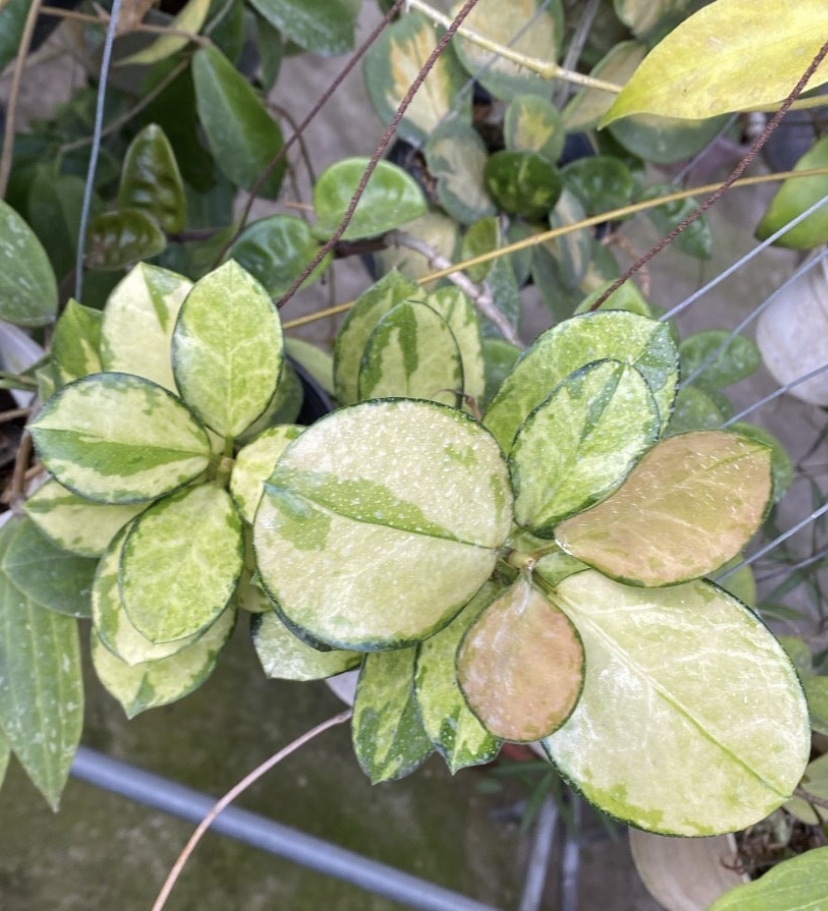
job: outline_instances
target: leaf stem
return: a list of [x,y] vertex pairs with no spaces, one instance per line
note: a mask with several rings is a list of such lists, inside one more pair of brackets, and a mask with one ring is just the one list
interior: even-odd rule
[[797,786],[793,796],[797,797],[815,806],[823,808],[828,808],[828,799],[816,795],[808,791],[801,786]]
[[323,732],[350,719],[353,711],[349,708],[330,718],[306,732],[258,766],[226,793],[209,811],[198,826],[179,855],[159,893],[152,907],[152,911],[162,911],[169,896],[186,863],[207,830],[219,814],[247,789],[267,772],[288,756]]

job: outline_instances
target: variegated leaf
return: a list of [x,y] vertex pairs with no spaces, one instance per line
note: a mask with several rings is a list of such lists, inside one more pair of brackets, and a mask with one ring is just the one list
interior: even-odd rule
[[210,0],[188,0],[169,24],[176,34],[163,34],[148,46],[139,51],[119,60],[119,65],[151,64],[170,59],[189,44],[186,32],[197,34],[205,22],[210,6]]
[[239,451],[236,457],[230,480],[230,490],[237,507],[244,520],[252,524],[262,493],[262,485],[271,475],[285,447],[305,429],[296,425],[278,425],[262,432],[258,437]]
[[480,320],[476,310],[467,295],[459,288],[454,285],[436,290],[427,296],[426,303],[446,321],[457,343],[461,359],[463,378],[463,390],[465,395],[477,402],[481,401],[485,391],[485,365],[483,356]]
[[437,181],[437,194],[441,205],[451,217],[463,224],[471,224],[479,219],[496,214],[497,208],[486,190],[484,182],[484,171],[488,156],[488,152],[479,134],[472,126],[461,121],[451,119],[444,122],[431,133],[425,146],[424,151],[430,175]]
[[100,311],[82,305],[73,299],[70,299],[56,324],[52,342],[51,353],[54,369],[62,385],[93,373],[99,372],[102,368],[99,352],[102,322],[102,315]]

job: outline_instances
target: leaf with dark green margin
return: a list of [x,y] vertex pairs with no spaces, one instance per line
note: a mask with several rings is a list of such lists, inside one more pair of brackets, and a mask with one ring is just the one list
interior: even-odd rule
[[578,628],[586,653],[585,685],[578,704],[567,723],[543,743],[561,774],[601,810],[643,829],[668,835],[703,836],[735,831],[757,822],[783,803],[798,785],[810,753],[807,707],[795,670],[774,637],[753,613],[728,594],[705,580],[666,589],[639,589],[618,584],[591,570],[569,576],[549,595]]
[[101,311],[83,306],[73,299],[70,299],[56,324],[52,341],[51,353],[53,365],[62,385],[102,370],[99,352],[102,322]]
[[489,581],[445,628],[419,645],[417,649],[414,684],[417,705],[424,729],[432,744],[445,759],[452,774],[463,768],[492,761],[500,751],[501,741],[489,733],[470,710],[457,681],[455,658],[461,640],[471,624],[502,590],[502,585]]
[[[0,572],[0,724],[13,751],[35,785],[56,811],[81,734],[83,717],[83,691],[80,655],[76,620],[39,606],[25,596]],[[0,533],[0,551],[4,550],[9,537],[14,533],[17,520],[11,519]]]
[[[304,681],[328,678],[358,667],[364,657],[360,652],[332,649],[324,652],[311,647],[292,633],[268,603],[271,609],[254,614],[251,618],[251,630],[254,648],[267,678]],[[267,600],[265,594],[260,592],[261,598]]]
[[460,405],[463,388],[463,374],[461,357],[457,342],[446,321],[425,303],[404,301],[385,314],[375,328],[366,346],[359,375],[359,396],[361,400],[388,397],[401,397],[433,400],[456,408]]
[[817,911],[823,906],[828,889],[828,847],[822,847],[788,859],[772,868],[759,879],[736,887],[730,890],[710,905],[707,911],[803,911],[808,908]]
[[527,576],[520,576],[508,590],[486,607],[464,636],[457,652],[456,662],[458,683],[472,711],[492,735],[513,742],[534,742],[558,729],[570,715],[578,701],[584,677],[584,651],[577,632],[566,615],[549,601]]
[[426,303],[446,321],[457,343],[461,359],[464,395],[476,401],[481,400],[485,390],[485,366],[483,358],[480,320],[477,311],[468,296],[456,285],[441,288],[427,296]]
[[544,97],[529,94],[515,96],[507,106],[505,111],[503,129],[506,149],[511,151],[532,152],[539,154],[552,163],[556,162],[562,153],[565,140],[565,132],[560,113],[556,107]]
[[417,712],[414,685],[415,647],[365,656],[356,691],[352,728],[352,741],[358,762],[373,784],[401,778],[412,772],[434,751]]
[[156,220],[145,212],[138,209],[122,209],[116,212],[105,212],[92,219],[87,230],[87,250],[85,264],[88,268],[103,271],[116,271],[129,267],[141,260],[149,259],[164,251],[167,245],[167,239]]
[[[384,30],[364,57],[364,77],[368,95],[381,122],[389,122],[438,42],[439,36],[434,25],[419,12],[412,10]],[[437,60],[401,120],[398,131],[401,138],[418,145],[426,141],[433,131],[451,114],[466,124],[471,122],[471,92],[460,93],[468,80],[450,44]]]
[[717,401],[707,392],[702,389],[691,385],[680,388],[677,394],[674,407],[669,426],[662,436],[666,437],[694,430],[714,430],[720,428],[727,417],[721,410]]
[[[219,51],[210,47],[198,49],[193,58],[192,67],[198,113],[210,149],[221,171],[234,183],[245,189],[250,189],[283,145],[282,133],[278,125],[270,116],[261,100],[247,81]],[[286,166],[283,160],[273,171],[258,191],[260,198],[273,199],[278,195]]]
[[80,495],[99,502],[125,504],[155,499],[198,477],[208,466],[211,454],[211,445],[206,431],[181,401],[157,384],[128,374],[104,373],[90,376],[67,385],[47,402],[30,428],[40,456],[48,470],[66,487]]
[[678,379],[678,355],[668,324],[624,311],[599,311],[569,319],[551,328],[541,335],[524,355],[507,378],[486,413],[484,423],[491,430],[506,452],[510,450],[517,430],[532,410],[545,400],[555,387],[571,373],[596,360],[611,359],[633,366],[644,376],[657,402],[662,429],[668,423]]
[[588,216],[592,216],[624,207],[630,203],[635,189],[635,181],[627,165],[619,159],[604,155],[596,155],[571,162],[561,169],[560,175],[566,188],[580,199]]
[[6,203],[0,200],[0,318],[21,326],[41,326],[52,322],[57,313],[58,298],[56,281],[49,259],[38,238],[20,215]]
[[354,39],[355,17],[343,0],[252,0],[253,7],[271,24],[298,45],[306,50],[328,56],[341,55],[353,49]]
[[278,312],[264,288],[236,262],[230,260],[198,281],[183,304],[173,334],[172,350],[173,370],[182,398],[205,423],[222,436],[236,437],[254,422],[265,410],[276,390],[284,358],[281,323]]
[[635,368],[610,360],[602,360],[589,365],[569,375],[538,408],[533,411],[518,431],[509,458],[515,496],[515,519],[537,535],[552,537],[555,525],[562,519],[603,499],[620,484],[643,453],[655,443],[659,430],[658,408],[646,380]]
[[671,437],[657,444],[641,459],[618,490],[596,506],[557,525],[554,537],[563,550],[611,577],[643,586],[671,585],[713,572],[742,550],[764,519],[772,491],[770,450],[762,444],[738,435],[719,431],[695,431]]
[[755,342],[742,335],[732,336],[729,331],[712,329],[696,333],[683,339],[679,346],[681,373],[686,382],[692,382],[703,389],[718,389],[735,383],[753,374],[761,362],[761,356]]
[[88,618],[91,614],[91,589],[97,565],[96,560],[78,556],[64,551],[43,535],[31,519],[25,518],[18,526],[3,554],[0,567],[10,581],[21,593],[39,606],[73,617]]
[[530,220],[537,220],[548,214],[554,207],[561,193],[562,183],[557,167],[538,153],[501,150],[490,155],[484,167],[484,184],[487,191],[503,210],[510,214],[522,216]]
[[[240,235],[228,252],[227,258],[234,260],[262,283],[272,297],[279,297],[286,292],[318,252],[320,245],[306,222],[294,216],[286,215],[275,215],[253,222]],[[319,279],[330,264],[332,256],[330,252],[305,281],[301,287],[306,287]]]
[[135,209],[143,212],[155,220],[164,231],[170,234],[182,231],[187,222],[187,201],[184,187],[173,149],[163,130],[157,124],[150,124],[140,131],[131,142],[126,152],[118,193],[118,209]]
[[200,686],[214,670],[219,654],[230,637],[235,623],[235,611],[231,608],[224,611],[218,619],[191,645],[166,658],[131,666],[117,657],[104,646],[93,629],[91,635],[91,647],[93,666],[102,684],[121,704],[128,718],[132,718],[143,711],[179,700]]
[[[56,276],[62,278],[70,273],[75,266],[81,214],[86,180],[74,174],[56,174],[50,163],[38,167],[29,187],[27,202],[27,220],[43,245],[49,257]],[[102,207],[100,200],[93,194],[90,209],[92,216],[97,215]]]
[[185,298],[193,286],[190,280],[173,272],[152,265],[141,263],[134,267],[112,292],[106,303],[101,331],[100,357],[105,371],[130,373],[151,380],[178,394],[173,375],[170,352],[176,319]]
[[[675,248],[699,259],[709,259],[712,251],[712,235],[709,220],[703,215],[685,227],[674,239]],[[646,210],[647,217],[652,221],[660,235],[667,235],[699,208],[699,202],[693,198],[687,198],[680,200],[674,200]],[[654,200],[674,192],[675,187],[665,184],[650,184],[636,194],[636,201]]]
[[[828,27],[828,8],[818,0],[806,0],[795,5],[770,33],[767,27],[768,20],[779,8],[770,0],[758,0],[747,7],[739,0],[719,0],[714,4],[706,6],[684,21],[653,49],[625,86],[602,121],[603,126],[629,114],[646,113],[685,118],[701,118],[753,108],[772,108],[785,98],[802,75],[803,63],[816,57]],[[828,81],[828,69],[822,66],[809,82],[809,88],[815,88]],[[746,79],[745,74],[755,70],[758,61],[765,76],[761,79]]]
[[121,505],[102,504],[80,497],[61,485],[56,479],[50,478],[29,497],[25,504],[26,513],[45,535],[63,550],[85,557],[100,557],[119,530],[145,508],[145,504]]
[[269,478],[286,446],[300,435],[304,428],[296,425],[278,425],[264,431],[239,451],[235,459],[230,481],[230,491],[240,513],[245,521],[252,524],[262,493],[262,485]]
[[[384,234],[425,213],[426,202],[422,192],[414,179],[403,170],[390,162],[381,160],[372,174],[363,193],[347,228],[342,236],[342,240],[354,240]],[[326,169],[313,186],[313,206],[317,221],[316,229],[320,236],[329,238],[339,226],[369,163],[368,158],[354,157],[340,160]]]
[[[561,1],[543,2],[539,0],[510,0],[509,4],[498,0],[479,0],[463,23],[466,28],[486,38],[521,54],[551,63],[558,59],[564,25]],[[553,83],[543,79],[537,74],[460,36],[455,41],[458,54],[468,73],[496,98],[507,101],[520,94],[533,93],[550,97]],[[457,15],[463,4],[456,1],[450,14]]]
[[355,404],[359,398],[358,382],[360,364],[369,338],[382,317],[394,306],[407,299],[423,299],[424,293],[419,287],[396,270],[392,270],[361,295],[349,312],[337,336],[334,352],[334,381],[336,397],[341,405]]
[[197,633],[212,624],[224,610],[236,586],[243,568],[243,543],[241,519],[228,493],[217,485],[207,484],[189,488],[158,501],[133,522],[123,548],[119,577],[121,597],[128,616],[138,631],[155,643],[182,639]]
[[[396,648],[415,643],[442,628],[490,576],[512,523],[512,498],[505,461],[500,449],[485,429],[461,412],[434,403],[401,399],[373,401],[342,409],[312,425],[286,449],[264,491],[255,522],[255,550],[263,584],[289,623],[332,646],[362,650]],[[293,571],[296,564],[305,567],[301,575]]]
[[[118,65],[147,65],[167,60],[183,49],[190,43],[188,38],[181,34],[163,34],[146,48],[118,60]],[[179,32],[198,34],[205,23],[211,6],[210,0],[188,0],[169,24],[169,29]]]
[[497,208],[485,188],[484,174],[488,153],[478,132],[470,125],[453,118],[440,124],[429,136],[424,149],[429,172],[437,182],[437,195],[441,205],[451,217],[463,224],[471,224],[479,219],[496,214]]

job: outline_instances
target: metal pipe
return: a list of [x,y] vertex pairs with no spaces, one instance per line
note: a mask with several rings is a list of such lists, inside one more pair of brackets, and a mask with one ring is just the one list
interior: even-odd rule
[[[212,829],[255,847],[421,911],[494,911],[498,910],[414,876],[247,811],[231,807],[222,812],[213,823]],[[72,775],[97,787],[116,793],[147,806],[195,823],[199,822],[216,802],[212,797],[121,761],[110,758],[85,747],[79,747],[71,769]]]
[[519,908],[519,911],[540,911],[553,845],[558,813],[557,806],[551,798],[547,797],[542,806],[535,828],[534,838]]

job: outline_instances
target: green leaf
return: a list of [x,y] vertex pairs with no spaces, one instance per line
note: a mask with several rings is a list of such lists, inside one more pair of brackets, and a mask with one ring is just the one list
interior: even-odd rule
[[[228,258],[233,259],[261,283],[272,297],[279,297],[285,293],[316,255],[320,246],[306,222],[294,216],[286,215],[275,215],[254,222],[245,229],[229,250]],[[301,287],[306,287],[319,279],[332,260],[329,253],[305,281]]]
[[520,349],[510,343],[498,338],[485,338],[482,343],[482,348],[485,365],[485,393],[478,403],[480,407],[487,407],[492,398],[496,395],[506,377],[512,370],[521,353]]
[[425,732],[436,749],[445,759],[452,774],[463,768],[492,761],[500,750],[501,742],[486,730],[471,711],[459,687],[455,670],[455,659],[460,642],[470,625],[501,591],[501,585],[490,582],[485,584],[469,603],[445,628],[419,645],[417,651],[414,683],[418,710]]
[[342,409],[312,425],[285,450],[264,492],[255,522],[255,545],[262,582],[290,624],[308,632],[315,639],[337,647],[364,650],[400,647],[420,640],[442,628],[489,577],[511,525],[511,493],[503,453],[484,429],[460,412],[436,404],[409,400],[380,400]]
[[[434,25],[419,12],[411,11],[386,28],[366,54],[364,61],[365,86],[375,110],[383,123],[389,122],[438,42],[438,34]],[[471,120],[471,93],[460,94],[467,79],[450,44],[437,60],[407,110],[399,125],[399,136],[411,143],[419,145],[426,141],[433,131],[451,114],[467,125]]]
[[262,485],[269,478],[286,446],[300,435],[304,428],[294,425],[280,425],[265,430],[250,443],[243,447],[236,456],[230,480],[230,490],[239,512],[245,521],[252,524],[262,493]]
[[[828,801],[828,754],[824,754],[808,764],[802,781],[801,786],[808,794]],[[816,805],[801,797],[794,797],[785,803],[785,810],[807,825],[821,825],[828,820],[828,809]]]
[[355,17],[343,0],[252,0],[253,7],[272,25],[302,48],[322,55],[331,56],[344,54],[353,49]]
[[3,554],[0,567],[11,583],[26,597],[41,607],[74,617],[89,617],[91,613],[91,588],[97,564],[96,560],[88,559],[63,551],[40,532],[36,524],[27,518],[19,523]]
[[[0,723],[9,744],[31,779],[52,807],[56,811],[81,734],[83,711],[83,691],[76,619],[42,608],[24,596],[10,581],[4,573],[0,573]],[[1,550],[17,524],[12,519],[2,532]]]
[[282,330],[278,312],[262,286],[234,261],[230,260],[200,280],[193,288],[182,306],[173,335],[172,354],[175,379],[183,399],[205,423],[222,436],[236,437],[264,412],[276,389],[282,369],[283,355]]
[[703,389],[718,389],[735,383],[753,374],[761,362],[759,350],[753,341],[739,334],[731,338],[727,330],[706,330],[687,337],[680,343],[679,350],[682,376]]
[[[536,253],[541,254],[548,251],[554,259],[562,282],[569,288],[579,287],[586,275],[595,250],[596,244],[592,229],[587,228],[570,232],[536,247]],[[586,219],[586,213],[578,195],[564,187],[554,208],[549,214],[549,223],[551,228],[560,228],[575,225]],[[630,287],[629,282],[623,287]]]
[[[685,161],[708,147],[726,128],[729,120],[727,115],[701,120],[687,120],[643,114],[613,122],[607,131],[620,145],[623,149],[652,164],[665,165]],[[681,204],[689,210],[690,206],[697,207],[695,202],[686,200]],[[700,229],[690,230],[690,237],[702,233]],[[691,246],[689,240],[684,240],[679,247]],[[707,220],[701,219],[695,224],[704,225]]]
[[[189,44],[189,39],[179,34],[163,34],[144,49],[119,60],[118,66],[142,64],[146,65],[168,60]],[[169,23],[170,29],[181,32],[199,33],[206,20],[211,4],[210,0],[189,0]]]
[[553,209],[561,193],[562,183],[557,168],[538,153],[501,150],[489,156],[484,169],[484,182],[486,189],[503,210],[510,214],[521,215],[530,220],[539,220]]
[[17,212],[0,199],[0,319],[24,326],[41,326],[52,322],[57,312],[58,298],[55,277],[47,255],[36,235]]
[[[497,0],[479,0],[462,24],[468,29],[490,40],[526,56],[552,62],[558,59],[563,29],[563,10],[559,0],[549,3],[538,0],[512,0],[507,4]],[[459,57],[470,76],[475,79],[496,98],[507,101],[520,94],[533,93],[549,97],[552,86],[551,82],[507,59],[481,47],[466,38],[460,37],[455,42]],[[462,1],[452,6],[451,15],[456,16],[462,7]]]
[[125,505],[111,505],[98,503],[78,496],[70,491],[53,478],[50,478],[30,496],[25,505],[26,513],[44,534],[52,540],[63,550],[85,557],[100,557],[118,531],[145,508],[145,504]]
[[663,436],[670,436],[694,430],[714,430],[720,428],[727,417],[722,411],[717,401],[707,392],[692,385],[680,388],[676,397],[674,410],[668,428]]
[[459,406],[463,388],[463,375],[461,357],[457,342],[446,321],[425,303],[404,301],[384,315],[372,333],[365,350],[359,376],[359,398],[366,399],[394,396],[432,400],[455,407]]
[[122,553],[119,580],[121,595],[127,614],[137,630],[153,642],[165,642],[186,638],[204,629],[215,621],[225,608],[238,582],[243,566],[243,544],[241,520],[228,493],[216,485],[208,484],[190,488],[162,499],[149,508],[131,525]]
[[[292,633],[273,609],[252,615],[251,628],[254,647],[265,674],[268,678],[306,681],[331,677],[359,666],[363,656],[358,652],[334,649],[323,652],[308,645]],[[266,600],[262,592],[261,597]]]
[[463,224],[471,224],[479,219],[496,214],[497,209],[485,187],[484,174],[488,153],[478,132],[470,125],[454,119],[449,119],[439,125],[429,136],[424,149],[429,173],[437,183],[437,195],[441,205],[451,217]]
[[424,295],[419,286],[401,275],[397,270],[392,270],[361,295],[349,312],[337,336],[334,352],[334,381],[336,398],[342,405],[355,404],[359,399],[359,369],[368,340],[382,317],[394,306],[407,299],[422,299]]
[[562,322],[543,333],[524,355],[504,382],[485,415],[485,423],[506,452],[510,450],[517,431],[532,410],[544,401],[556,386],[570,374],[597,359],[613,359],[635,367],[644,376],[656,400],[662,428],[668,423],[678,378],[676,348],[667,324],[624,311],[603,311],[583,315]]
[[5,69],[7,65],[18,55],[28,13],[31,6],[32,0],[10,0],[0,8],[0,70]]
[[512,151],[537,153],[552,163],[556,162],[562,153],[565,139],[565,132],[560,113],[546,98],[530,94],[515,96],[505,109],[503,130],[506,149]]
[[567,377],[541,406],[532,412],[517,434],[510,456],[510,465],[515,493],[515,518],[520,525],[528,527],[536,534],[551,536],[555,525],[562,519],[603,499],[620,484],[635,463],[657,439],[659,428],[658,408],[646,380],[636,369],[615,361],[603,360],[586,366]]
[[134,267],[112,292],[106,303],[101,331],[100,357],[105,371],[130,373],[153,381],[177,394],[177,388],[172,370],[170,350],[175,323],[183,301],[193,286],[185,277],[158,267],[142,263]]
[[644,586],[669,585],[711,573],[741,551],[762,522],[771,493],[770,452],[764,445],[738,435],[717,431],[697,431],[671,437],[654,446],[632,470],[622,486],[602,503],[557,525],[554,537],[563,550],[612,577]]
[[828,676],[813,676],[805,679],[804,684],[811,722],[812,729],[820,734],[828,735]]
[[107,503],[125,504],[155,499],[193,480],[207,468],[211,453],[210,441],[204,428],[181,402],[162,387],[141,378],[125,374],[105,373],[90,376],[67,385],[46,403],[30,428],[40,456],[49,471],[66,487],[83,497]]
[[709,907],[706,911],[803,911],[807,909],[818,911],[828,893],[828,847],[823,847],[789,859],[771,869],[758,880],[738,886],[726,893]]
[[[779,18],[772,30],[768,30],[768,17],[779,11],[773,0],[759,0],[747,7],[739,0],[719,0],[686,19],[653,49],[625,86],[602,121],[603,126],[629,114],[648,113],[674,117],[698,119],[746,109],[776,107],[794,87],[810,61],[817,55],[828,27],[828,10],[820,0],[804,0],[791,8],[789,15]],[[815,88],[828,81],[828,69],[823,65],[810,80],[808,88]]]
[[365,656],[356,691],[352,727],[352,741],[358,762],[373,784],[401,778],[410,773],[430,755],[433,749],[418,715],[413,683],[416,648],[409,648]]
[[[193,58],[192,68],[199,119],[207,138],[207,143],[219,167],[228,179],[245,189],[250,189],[283,145],[281,130],[248,82],[219,51],[211,47],[199,48]],[[260,197],[273,200],[278,194],[286,166],[284,160],[273,171],[258,191]]]
[[460,355],[463,379],[463,391],[465,396],[479,402],[483,397],[485,390],[485,366],[483,356],[480,322],[477,311],[469,298],[460,288],[454,285],[438,289],[427,296],[426,301],[427,305],[444,319],[456,341]]
[[[75,265],[85,184],[84,178],[71,174],[56,174],[50,162],[38,167],[31,181],[27,199],[27,220],[46,250],[56,276],[62,278],[68,275]],[[100,200],[93,193],[90,211],[95,216],[101,208]]]
[[[638,288],[632,281],[627,281],[609,295],[607,299],[600,305],[599,310],[623,310],[647,317],[655,317],[654,310]],[[611,282],[604,282],[583,300],[576,309],[575,314],[578,315],[590,312],[595,303],[611,285]]]
[[105,212],[92,219],[87,230],[87,251],[84,263],[88,268],[103,271],[117,271],[130,266],[144,259],[149,259],[164,251],[167,245],[166,237],[154,218],[140,209],[122,209],[116,212]]
[[584,676],[584,651],[578,634],[565,614],[552,604],[525,576],[521,576],[509,589],[486,608],[465,635],[457,653],[458,682],[471,708],[488,731],[501,739],[519,742],[532,742],[547,736],[560,727],[571,714],[579,698]]
[[70,298],[56,325],[53,336],[51,350],[52,362],[62,385],[93,373],[100,372],[102,368],[99,352],[102,322],[102,312],[85,306]]
[[[655,226],[659,234],[666,235],[678,226],[698,208],[699,202],[692,197],[681,200],[675,200],[647,210],[646,213]],[[712,251],[712,236],[708,220],[705,216],[701,216],[683,230],[674,240],[675,246],[683,252],[700,259],[709,259]],[[653,200],[674,192],[674,187],[666,184],[654,184],[646,187],[638,193],[636,201]]]
[[606,812],[646,830],[664,834],[694,836],[731,832],[756,822],[787,800],[799,782],[810,751],[807,709],[796,673],[778,643],[754,614],[729,595],[704,580],[662,590],[644,590],[620,585],[591,570],[571,575],[559,584],[552,597],[578,628],[586,653],[586,678],[580,701],[566,724],[543,743],[559,770],[586,798]]
[[[180,232],[185,227],[187,218],[187,201],[184,187],[173,149],[163,130],[157,124],[150,124],[140,131],[131,142],[126,153],[118,193],[118,209],[135,209],[143,212],[155,220],[164,231],[170,234]],[[203,0],[190,0],[191,4]]]
[[[352,240],[384,234],[425,213],[426,202],[416,182],[403,170],[387,161],[381,160],[372,174],[363,193],[347,228],[342,236],[342,240]],[[316,230],[327,239],[337,230],[356,191],[369,162],[367,158],[354,157],[340,160],[322,173],[313,187],[313,205],[317,220]]]
[[[809,208],[819,202],[828,192],[828,174],[810,177],[790,178],[784,182],[773,198],[756,231],[757,239],[764,240]],[[803,250],[811,249],[828,241],[828,207],[822,206],[774,242],[778,246]],[[798,160],[794,168],[795,171],[828,167],[828,137],[823,137],[815,142],[811,149]]]
[[576,160],[562,168],[560,174],[566,188],[581,200],[588,217],[624,207],[630,203],[635,189],[635,181],[627,165],[620,159],[605,155],[597,155]]
[[8,739],[0,726],[0,787],[2,786],[11,756],[11,748],[9,744]]
[[229,638],[235,623],[235,611],[227,608],[198,640],[169,657],[133,666],[128,665],[105,647],[93,629],[91,636],[91,647],[93,666],[103,685],[121,704],[127,716],[131,718],[143,711],[179,700],[202,684],[213,671],[219,654]]

